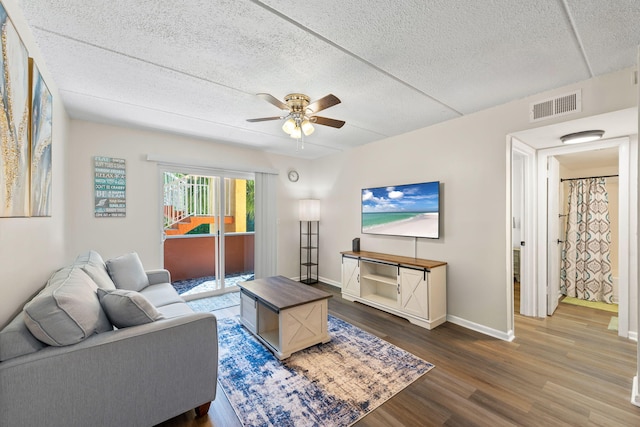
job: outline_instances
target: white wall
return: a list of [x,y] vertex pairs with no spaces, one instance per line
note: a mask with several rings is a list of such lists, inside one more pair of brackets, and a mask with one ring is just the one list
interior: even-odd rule
[[25,301],[45,283],[51,272],[65,262],[64,239],[65,191],[63,187],[68,119],[55,84],[48,71],[46,65],[20,10],[14,0],[3,0],[4,7],[21,37],[29,54],[35,61],[52,94],[54,103],[53,112],[52,167],[52,216],[45,218],[0,218],[0,329],[23,307]]
[[[3,0],[30,53],[36,60],[54,95],[53,188],[53,214],[52,218],[0,219],[0,296],[0,325],[4,324],[43,283],[52,271],[70,261],[81,251],[94,248],[107,258],[132,250],[138,251],[147,268],[161,267],[160,221],[157,165],[145,160],[147,153],[198,161],[209,160],[216,166],[232,165],[277,169],[280,173],[278,200],[278,273],[291,277],[298,276],[298,242],[297,199],[313,197],[322,199],[320,259],[320,277],[333,283],[340,282],[340,251],[350,249],[351,239],[358,236],[362,238],[362,249],[448,261],[448,312],[453,318],[500,332],[509,331],[509,287],[511,280],[507,276],[507,176],[506,135],[517,131],[636,106],[636,91],[631,85],[630,70],[620,71],[402,135],[386,139],[314,161],[307,161],[248,150],[217,143],[156,132],[136,130],[79,121],[68,122],[55,85],[14,0]],[[414,255],[414,240],[406,238],[360,235],[360,191],[362,187],[389,185],[432,180],[442,181],[442,238],[437,240],[420,239]],[[127,218],[93,218],[93,157],[97,155],[125,158],[127,162]],[[583,91],[583,113],[543,122],[533,126],[527,122],[529,102],[579,89]],[[286,171],[293,166],[301,172],[301,180],[295,184],[287,182]]]
[[[561,121],[629,108],[636,105],[635,92],[631,84],[629,69],[514,102],[395,137],[389,138],[315,161],[314,166],[317,182],[314,195],[322,199],[322,214],[321,231],[323,238],[320,253],[321,277],[333,282],[340,282],[340,251],[349,250],[353,237],[361,237],[361,249],[444,261],[448,262],[448,314],[458,322],[502,335],[510,332],[509,302],[511,281],[507,276],[506,232],[509,220],[506,194],[507,184],[507,151],[505,143],[506,135],[529,128],[549,125]],[[441,216],[443,236],[438,240],[419,239],[417,254],[414,254],[414,240],[409,238],[360,235],[360,188],[437,180],[442,182]],[[574,116],[551,120],[532,126],[528,121],[528,109],[531,101],[562,94],[579,88],[583,90],[583,112]]]
[[[94,248],[106,259],[131,251],[138,252],[146,268],[162,268],[160,183],[157,163],[145,160],[149,154],[160,156],[164,159],[183,163],[232,169],[253,170],[273,169],[279,171],[278,210],[279,225],[278,240],[279,253],[278,273],[290,277],[298,276],[298,256],[299,232],[297,216],[297,199],[310,197],[311,180],[309,161],[271,154],[208,141],[152,131],[138,130],[76,120],[72,120],[69,135],[69,150],[70,158],[66,176],[66,186],[69,197],[67,248],[68,253],[75,254]],[[93,174],[93,160],[96,155],[126,159],[126,188],[127,210],[125,218],[95,218],[93,208],[94,187]],[[287,172],[291,167],[300,171],[300,180],[296,183],[290,183],[287,178]]]

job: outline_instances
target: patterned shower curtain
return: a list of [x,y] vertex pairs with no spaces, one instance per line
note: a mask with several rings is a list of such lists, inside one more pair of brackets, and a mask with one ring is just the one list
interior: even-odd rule
[[610,250],[611,234],[608,207],[608,199],[604,178],[589,178],[569,181],[569,205],[565,240],[562,252],[561,281],[561,291],[564,295],[590,301],[602,301],[608,303],[613,303],[613,289],[610,258]]

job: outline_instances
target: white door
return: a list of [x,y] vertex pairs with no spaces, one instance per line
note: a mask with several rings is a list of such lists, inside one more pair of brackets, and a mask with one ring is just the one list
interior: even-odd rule
[[547,225],[548,263],[547,290],[547,314],[552,315],[558,305],[560,293],[560,279],[561,241],[563,240],[560,235],[559,196],[560,183],[559,172],[559,161],[551,155],[548,159],[547,199],[548,213]]

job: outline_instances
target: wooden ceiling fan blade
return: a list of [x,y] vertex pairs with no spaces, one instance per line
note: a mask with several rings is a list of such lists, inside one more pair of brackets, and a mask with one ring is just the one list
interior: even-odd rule
[[331,107],[340,103],[342,101],[332,94],[330,94],[322,98],[313,102],[306,107],[314,113],[316,113],[325,109]]
[[248,122],[258,122],[274,120],[279,120],[283,118],[284,117],[276,116],[274,117],[268,117],[251,119],[247,119]]
[[347,122],[340,120],[317,116],[314,116],[310,118],[310,121],[317,124],[322,125],[328,126],[336,128],[341,128]]
[[289,110],[289,107],[284,103],[278,99],[271,95],[266,93],[258,93],[257,96],[261,97],[261,98],[282,110]]

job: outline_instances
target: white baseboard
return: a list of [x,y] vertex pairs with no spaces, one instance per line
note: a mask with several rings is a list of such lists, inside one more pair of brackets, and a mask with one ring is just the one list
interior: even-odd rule
[[323,277],[319,277],[319,281],[341,289],[341,282],[336,281]]
[[633,405],[638,406],[640,407],[640,406],[639,384],[638,383],[639,379],[637,375],[633,378],[633,382],[631,398],[630,400]]
[[486,326],[478,324],[456,316],[451,315],[447,315],[447,321],[484,334],[492,337],[506,341],[511,342],[515,337],[513,330],[506,332],[501,331],[486,327]]
[[[330,285],[341,289],[341,283],[324,277],[319,276],[319,281]],[[291,280],[299,282],[301,277],[297,276],[299,277],[290,277],[290,281]]]
[[638,342],[638,334],[637,332],[629,331],[628,334],[628,338],[633,341]]
[[[506,332],[501,331],[486,327],[486,326],[474,323],[464,319],[451,315],[447,315],[447,321],[484,334],[498,339],[511,342],[515,337],[513,330]],[[341,282],[336,281],[323,277],[318,278],[322,282],[341,289]],[[299,280],[299,278],[292,278],[292,280]]]

